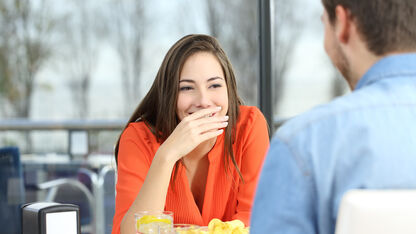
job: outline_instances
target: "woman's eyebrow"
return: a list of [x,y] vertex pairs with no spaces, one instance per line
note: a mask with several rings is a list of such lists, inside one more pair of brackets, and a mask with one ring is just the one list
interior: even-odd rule
[[[207,82],[210,82],[214,80],[219,79],[224,80],[224,78],[216,76],[217,77],[212,77],[208,79],[207,78]],[[184,82],[195,83],[195,81],[191,79],[183,79],[179,81],[179,83]]]
[[179,81],[179,83],[184,82],[196,83],[194,82],[196,81],[189,79],[183,79]]
[[224,78],[220,77],[212,77],[208,79],[207,82],[208,82],[218,79],[224,80]]

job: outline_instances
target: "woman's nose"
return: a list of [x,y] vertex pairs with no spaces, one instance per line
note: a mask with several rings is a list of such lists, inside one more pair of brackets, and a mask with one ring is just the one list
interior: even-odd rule
[[205,108],[211,107],[213,104],[211,98],[207,92],[199,92],[199,94],[196,101],[196,104],[198,107]]

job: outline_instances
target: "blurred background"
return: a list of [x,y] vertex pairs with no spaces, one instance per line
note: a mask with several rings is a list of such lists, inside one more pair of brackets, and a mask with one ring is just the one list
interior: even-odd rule
[[[164,56],[171,45],[186,34],[201,33],[216,36],[232,62],[236,74],[239,93],[245,104],[259,106],[259,66],[259,0],[88,0],[1,0],[0,5],[0,148],[15,147],[18,151],[17,182],[4,179],[10,175],[2,174],[6,193],[0,200],[8,205],[44,200],[51,200],[79,204],[81,209],[83,233],[110,233],[112,213],[114,209],[114,182],[115,166],[113,148],[123,126],[151,85]],[[273,131],[284,121],[309,109],[348,92],[346,84],[328,59],[323,48],[323,27],[320,20],[322,9],[320,1],[300,0],[270,0],[272,43],[272,81]],[[15,218],[11,226],[20,226],[20,220]],[[13,201],[12,196],[21,196]]]

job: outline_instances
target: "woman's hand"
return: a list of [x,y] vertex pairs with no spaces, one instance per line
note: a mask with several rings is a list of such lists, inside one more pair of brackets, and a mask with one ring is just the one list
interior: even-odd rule
[[184,118],[177,126],[172,133],[160,147],[158,151],[167,157],[169,161],[175,162],[193,150],[201,143],[209,139],[216,137],[222,133],[224,128],[228,125],[228,116],[212,116],[221,110],[221,107],[214,107],[205,109],[199,110]]
[[207,140],[222,134],[223,130],[228,124],[228,116],[219,116],[213,115],[220,111],[221,107],[216,107],[199,110],[184,118],[181,121],[172,133],[158,149],[153,159],[143,184],[133,203],[123,218],[120,227],[121,233],[132,233],[135,224],[134,215],[135,211],[140,211],[163,210],[165,206],[166,197],[174,164],[181,158],[189,153],[201,143]]

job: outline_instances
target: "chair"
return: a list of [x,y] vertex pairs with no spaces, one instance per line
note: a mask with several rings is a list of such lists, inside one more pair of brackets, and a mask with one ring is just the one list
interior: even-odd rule
[[412,234],[416,233],[416,190],[351,190],[345,194],[342,199],[338,214],[335,234],[389,234],[393,233],[408,234]]
[[115,194],[116,172],[113,166],[104,166],[100,171],[98,178],[98,185],[101,189],[100,190],[101,204],[103,204],[103,210],[100,222],[101,225],[104,229],[102,233],[111,234],[113,217],[115,212]]
[[80,217],[81,233],[95,233],[95,222],[94,213],[95,207],[94,198],[92,194],[85,185],[77,180],[68,178],[61,178],[50,181],[42,183],[38,185],[39,189],[50,189],[44,201],[48,202],[69,203],[77,205],[80,207]]
[[112,228],[112,220],[114,215],[115,209],[115,169],[111,166],[108,165],[101,168],[98,174],[88,169],[84,168],[80,169],[78,173],[78,179],[84,183],[84,184],[91,185],[92,190],[95,195],[94,199],[95,205],[94,215],[95,221],[95,229],[96,233],[111,234]]
[[24,188],[22,167],[20,162],[19,151],[17,147],[7,147],[3,148],[0,148],[0,226],[2,230],[2,233],[7,233],[12,234],[17,233],[21,234],[21,225],[15,225],[17,220],[21,220],[20,206],[24,204],[25,200],[25,192]]
[[[10,234],[21,233],[21,225],[12,225],[21,222],[21,213],[20,209],[23,204],[27,202],[25,198],[25,190],[22,166],[20,159],[20,154],[17,147],[0,148],[0,209],[1,215],[0,220],[0,224],[2,228],[2,232]],[[89,212],[90,213],[85,216],[94,217],[94,199],[92,194],[85,185],[75,179],[67,178],[61,178],[30,186],[38,190],[47,190],[45,201],[54,201],[64,203],[73,203],[77,204],[80,201],[86,201]],[[81,231],[83,232],[94,233],[95,224],[94,219],[90,219],[89,224],[85,222],[81,224]],[[86,209],[83,209],[84,214]]]

